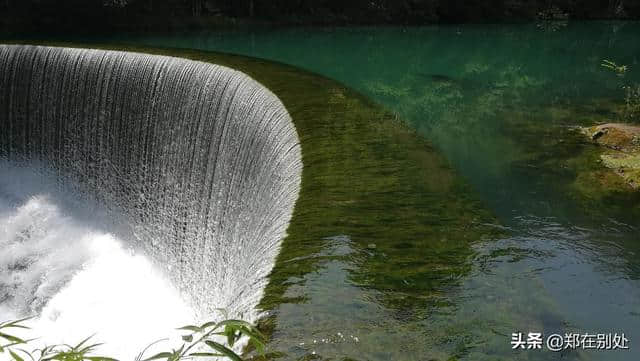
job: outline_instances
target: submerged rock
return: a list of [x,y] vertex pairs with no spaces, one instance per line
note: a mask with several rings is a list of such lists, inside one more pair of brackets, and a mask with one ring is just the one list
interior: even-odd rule
[[608,123],[590,127],[581,128],[582,133],[589,137],[595,143],[602,146],[607,149],[606,153],[599,155],[604,166],[610,169],[623,178],[628,185],[635,189],[640,188],[640,126],[636,126],[628,124],[614,123]]

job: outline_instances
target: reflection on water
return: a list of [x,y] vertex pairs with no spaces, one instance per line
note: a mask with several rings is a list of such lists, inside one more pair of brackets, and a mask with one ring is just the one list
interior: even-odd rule
[[[592,175],[598,170],[596,151],[572,130],[573,126],[618,120],[622,85],[640,80],[640,23],[572,23],[556,32],[546,32],[533,25],[391,28],[260,30],[136,37],[115,36],[112,40],[141,44],[225,51],[288,63],[336,79],[386,107],[429,140],[473,189],[473,196],[425,142],[386,126],[395,117],[382,114],[339,85],[287,68],[278,69],[246,60],[217,57],[253,75],[280,96],[296,121],[301,136],[306,171],[299,204],[263,304],[273,315],[264,323],[273,330],[271,347],[287,360],[315,356],[369,360],[555,360],[637,360],[640,354],[640,272],[640,193],[604,192],[593,187]],[[631,341],[631,350],[612,352],[519,352],[510,350],[510,333],[520,331],[597,333],[625,332]],[[633,69],[622,79],[602,70],[599,63],[606,57]],[[499,219],[496,223],[483,209],[487,208]]]
[[[637,356],[636,351],[611,351],[606,354],[580,351],[539,354],[510,350],[509,340],[511,333],[536,331],[545,333],[624,332],[632,340],[639,336],[640,324],[640,281],[622,276],[616,269],[629,267],[625,249],[594,231],[581,228],[567,229],[553,220],[527,216],[518,219],[520,229],[528,230],[516,236],[490,242],[481,242],[474,245],[474,267],[458,286],[445,295],[453,301],[436,308],[389,309],[378,302],[380,291],[361,287],[350,275],[357,270],[358,260],[372,256],[372,250],[359,250],[347,235],[331,237],[322,251],[312,255],[320,260],[318,267],[301,280],[293,280],[286,297],[305,299],[303,303],[284,303],[277,310],[277,321],[272,347],[293,356],[318,354],[330,358],[350,357],[365,360],[445,360],[455,357],[472,360],[546,360],[550,359],[575,360],[630,360]],[[302,327],[311,332],[299,332]],[[600,237],[604,242],[594,242]]]

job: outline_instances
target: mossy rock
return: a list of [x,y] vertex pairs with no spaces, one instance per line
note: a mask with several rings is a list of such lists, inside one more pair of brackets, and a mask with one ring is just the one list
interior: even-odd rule
[[640,188],[640,152],[628,154],[617,152],[618,153],[606,154],[601,155],[602,162],[605,167],[612,169],[620,176],[633,188],[636,189]]
[[614,123],[608,123],[586,128],[582,128],[584,134],[590,137],[591,140],[598,144],[610,149],[617,150],[629,153],[640,151],[640,127],[626,124]]
[[[606,153],[599,155],[602,165],[624,180],[624,185],[633,189],[640,189],[640,127],[628,124],[612,123],[604,124],[581,129],[582,133],[586,135],[595,143],[606,149]],[[606,182],[606,186],[614,184],[617,182]],[[602,179],[610,177],[603,176]]]

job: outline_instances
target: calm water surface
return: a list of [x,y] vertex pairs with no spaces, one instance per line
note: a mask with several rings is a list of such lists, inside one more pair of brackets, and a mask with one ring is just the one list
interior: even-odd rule
[[[640,354],[640,202],[637,193],[601,193],[580,175],[597,167],[591,164],[597,151],[572,130],[572,126],[615,120],[624,95],[621,86],[640,80],[640,23],[596,23],[537,25],[422,27],[418,28],[292,29],[176,34],[165,36],[113,36],[112,41],[158,46],[201,49],[241,54],[291,64],[339,81],[383,105],[433,143],[498,220],[505,237],[495,240],[474,242],[469,272],[450,276],[460,278],[455,286],[442,289],[443,297],[455,301],[393,307],[383,301],[385,289],[366,287],[367,282],[353,277],[367,251],[354,245],[350,234],[326,234],[326,247],[310,256],[321,260],[304,277],[304,282],[295,279],[285,293],[292,298],[303,298],[304,302],[283,303],[272,309],[276,319],[270,347],[285,354],[284,359],[321,357],[335,359],[386,360],[492,360],[496,359],[549,360],[556,359],[603,360],[639,360]],[[589,351],[511,351],[510,334],[515,331],[554,333],[625,333],[630,340],[630,350],[601,352]],[[624,79],[599,66],[604,58],[631,67]]]

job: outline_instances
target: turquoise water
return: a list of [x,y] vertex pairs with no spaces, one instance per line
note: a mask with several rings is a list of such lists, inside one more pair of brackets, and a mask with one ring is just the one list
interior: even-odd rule
[[[594,121],[615,120],[614,116],[606,117],[611,110],[597,101],[622,101],[624,94],[621,86],[640,80],[640,54],[640,23],[599,23],[569,23],[552,31],[536,25],[498,25],[404,28],[380,28],[294,29],[178,34],[168,36],[116,37],[115,41],[139,44],[213,50],[267,59],[294,65],[340,81],[386,106],[417,129],[443,152],[455,168],[473,184],[499,215],[508,220],[516,202],[518,215],[531,212],[538,216],[558,216],[558,207],[536,204],[543,199],[539,195],[529,197],[532,178],[514,179],[517,175],[505,173],[515,160],[520,160],[523,153],[530,154],[531,150],[517,143],[524,142],[536,148],[536,144],[516,137],[504,125],[518,123],[518,127],[542,124],[546,127],[559,127],[583,124],[590,115]],[[611,59],[631,68],[623,80],[600,66],[603,59]],[[561,112],[573,113],[565,117]]]
[[[261,29],[223,32],[208,32],[139,37],[116,35],[110,41],[157,46],[215,50],[283,62],[338,80],[384,106],[432,142],[496,217],[509,237],[473,244],[470,272],[462,275],[458,287],[443,290],[456,304],[416,309],[397,309],[379,302],[381,290],[364,288],[350,276],[363,254],[347,235],[337,235],[327,240],[327,247],[314,256],[326,259],[287,290],[288,297],[303,297],[306,302],[282,304],[273,311],[277,320],[270,347],[285,354],[284,359],[313,358],[315,353],[331,359],[394,360],[466,360],[523,359],[638,360],[640,353],[640,199],[637,191],[602,194],[579,181],[582,172],[598,166],[588,164],[593,149],[571,127],[619,120],[624,85],[640,81],[640,23],[592,23],[461,26],[412,28]],[[598,352],[594,351],[511,351],[510,334],[516,331],[554,333],[625,333],[630,340],[630,350]],[[623,78],[599,66],[604,58],[631,67]]]

